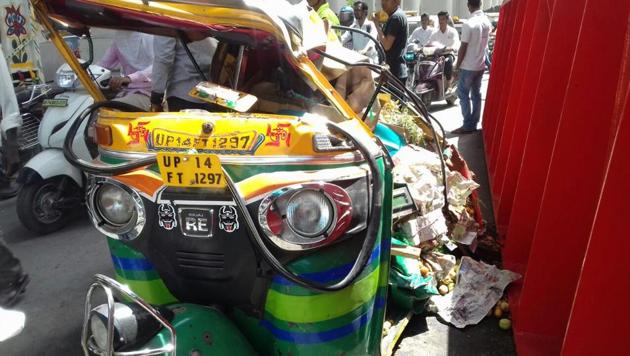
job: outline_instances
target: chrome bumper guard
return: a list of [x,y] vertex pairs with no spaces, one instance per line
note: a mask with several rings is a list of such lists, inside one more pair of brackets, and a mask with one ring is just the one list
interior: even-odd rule
[[[106,356],[145,356],[165,354],[175,356],[176,352],[176,333],[174,327],[156,310],[150,305],[144,301],[126,286],[109,277],[98,274],[94,276],[95,280],[90,287],[86,297],[84,322],[82,327],[81,344],[85,356],[93,355]],[[146,311],[152,316],[165,328],[170,332],[170,343],[160,348],[154,349],[146,349],[133,351],[117,352],[113,351],[114,333],[114,296],[115,294],[129,299]],[[98,347],[94,341],[89,329],[90,314],[92,309],[92,305],[91,301],[93,292],[98,288],[102,288],[107,298],[107,349],[103,350]]]

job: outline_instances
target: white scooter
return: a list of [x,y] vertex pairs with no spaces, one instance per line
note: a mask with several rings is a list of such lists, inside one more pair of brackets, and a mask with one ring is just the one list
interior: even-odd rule
[[[66,90],[43,103],[46,109],[39,128],[38,137],[42,151],[29,160],[20,173],[17,180],[22,185],[17,198],[17,214],[22,224],[28,229],[39,234],[46,234],[64,227],[78,211],[83,201],[85,180],[83,173],[67,161],[63,152],[63,144],[70,127],[85,109],[95,101],[81,84],[77,77],[68,64],[64,64],[56,71],[56,85]],[[88,70],[96,84],[103,89],[108,88],[111,77],[111,71],[96,65],[89,65]],[[83,159],[88,160],[92,159],[83,135],[77,135],[73,143],[74,151]],[[85,123],[79,130],[85,130]]]

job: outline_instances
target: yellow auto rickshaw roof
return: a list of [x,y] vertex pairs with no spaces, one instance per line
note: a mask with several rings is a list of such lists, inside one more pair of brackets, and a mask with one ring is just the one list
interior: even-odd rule
[[130,30],[170,36],[175,36],[177,30],[189,33],[200,33],[237,42],[251,41],[253,34],[262,32],[274,36],[278,41],[283,42],[296,56],[308,49],[325,45],[326,35],[323,24],[316,15],[308,6],[305,0],[172,0],[164,1],[131,0],[30,0],[34,2],[45,2],[49,10],[49,16],[66,24],[73,28],[98,27]]

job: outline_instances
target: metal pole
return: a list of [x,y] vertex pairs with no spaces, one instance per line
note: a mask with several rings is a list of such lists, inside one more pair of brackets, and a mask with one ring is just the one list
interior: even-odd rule
[[236,64],[234,77],[233,88],[235,90],[237,89],[241,68],[244,52],[245,47],[246,46],[242,45],[239,48],[239,50]]

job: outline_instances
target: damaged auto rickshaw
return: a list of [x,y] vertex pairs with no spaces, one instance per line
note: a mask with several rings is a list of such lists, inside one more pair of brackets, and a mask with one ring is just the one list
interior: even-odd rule
[[[392,220],[414,210],[408,192],[393,189],[390,158],[384,145],[373,133],[378,106],[377,93],[385,92],[398,97],[420,118],[429,118],[419,100],[382,66],[336,56],[337,44],[330,43],[323,24],[302,0],[200,0],[146,1],[112,0],[33,0],[34,12],[95,102],[72,127],[64,145],[66,158],[87,173],[86,204],[95,227],[106,236],[115,270],[116,280],[99,274],[88,291],[81,343],[85,354],[112,355],[193,355],[228,354],[325,355],[380,354],[388,291]],[[217,111],[142,112],[128,105],[106,100],[56,31],[53,22],[65,24],[70,32],[89,35],[88,27],[114,28],[175,37],[184,44],[192,37],[212,37],[219,42],[207,81],[199,84],[190,94],[216,105]],[[90,158],[78,157],[72,147],[81,135],[99,152]],[[428,120],[421,123],[441,152],[443,143]],[[366,69],[372,90],[366,97],[358,88]],[[96,306],[97,292],[104,292],[106,302]],[[376,89],[370,73],[380,74]]]

